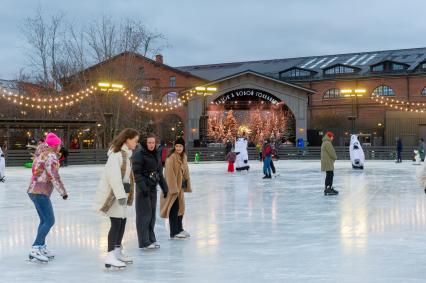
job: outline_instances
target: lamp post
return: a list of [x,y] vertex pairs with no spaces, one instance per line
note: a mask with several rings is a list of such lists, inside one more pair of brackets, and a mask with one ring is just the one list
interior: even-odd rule
[[100,90],[107,93],[106,100],[106,107],[103,114],[105,119],[104,136],[104,147],[107,147],[112,140],[114,132],[112,131],[113,127],[113,118],[114,116],[113,111],[112,98],[110,94],[114,92],[121,91],[124,89],[122,84],[117,83],[103,82],[99,82],[97,86],[101,89]]
[[202,115],[200,116],[199,125],[199,136],[201,143],[205,143],[207,136],[208,121],[207,108],[207,96],[209,96],[213,94],[217,91],[217,87],[196,87],[195,89],[198,95],[202,95],[203,100],[202,103],[203,103],[202,108]]
[[354,89],[356,90],[348,89],[342,89],[340,93],[344,95],[344,97],[351,97],[352,103],[352,115],[348,117],[348,120],[351,120],[352,124],[351,129],[351,133],[355,135],[355,121],[358,117],[358,97],[362,97],[366,92],[366,90],[364,89]]

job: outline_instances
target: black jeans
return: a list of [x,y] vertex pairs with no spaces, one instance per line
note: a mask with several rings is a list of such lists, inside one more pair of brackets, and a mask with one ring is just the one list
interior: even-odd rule
[[156,242],[154,230],[156,219],[157,192],[156,188],[150,188],[146,195],[139,189],[136,192],[136,224],[138,239],[139,248],[143,248],[148,246]]
[[121,246],[122,241],[124,234],[126,223],[127,218],[116,218],[110,217],[111,223],[111,227],[108,236],[108,252],[114,251],[115,247]]
[[172,238],[176,235],[183,231],[183,226],[182,224],[183,216],[178,216],[179,210],[179,199],[177,198],[173,204],[170,211],[169,215],[170,233],[170,237]]
[[332,187],[333,183],[334,171],[326,171],[325,187],[327,188],[328,186]]

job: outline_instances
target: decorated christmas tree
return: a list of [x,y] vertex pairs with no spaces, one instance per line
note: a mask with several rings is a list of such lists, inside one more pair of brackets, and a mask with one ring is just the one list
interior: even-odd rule
[[234,138],[237,136],[238,130],[237,122],[233,114],[233,110],[229,110],[229,111],[227,114],[227,116],[223,124],[224,126],[224,130],[228,135],[228,133]]

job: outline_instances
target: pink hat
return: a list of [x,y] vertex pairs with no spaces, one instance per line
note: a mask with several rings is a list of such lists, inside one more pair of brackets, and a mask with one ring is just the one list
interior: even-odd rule
[[62,142],[60,138],[56,135],[53,133],[48,133],[45,139],[46,144],[50,147],[55,147],[61,144]]

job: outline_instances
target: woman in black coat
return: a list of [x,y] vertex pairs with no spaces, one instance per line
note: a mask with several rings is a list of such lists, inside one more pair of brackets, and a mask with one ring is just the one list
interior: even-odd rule
[[136,222],[138,238],[139,248],[148,249],[157,249],[160,247],[157,243],[154,231],[156,216],[157,192],[157,185],[160,185],[164,195],[167,196],[168,190],[167,184],[163,175],[163,170],[161,160],[156,149],[156,140],[154,135],[149,135],[146,139],[141,142],[142,146],[139,146],[135,151],[133,157],[133,168],[136,184]]

